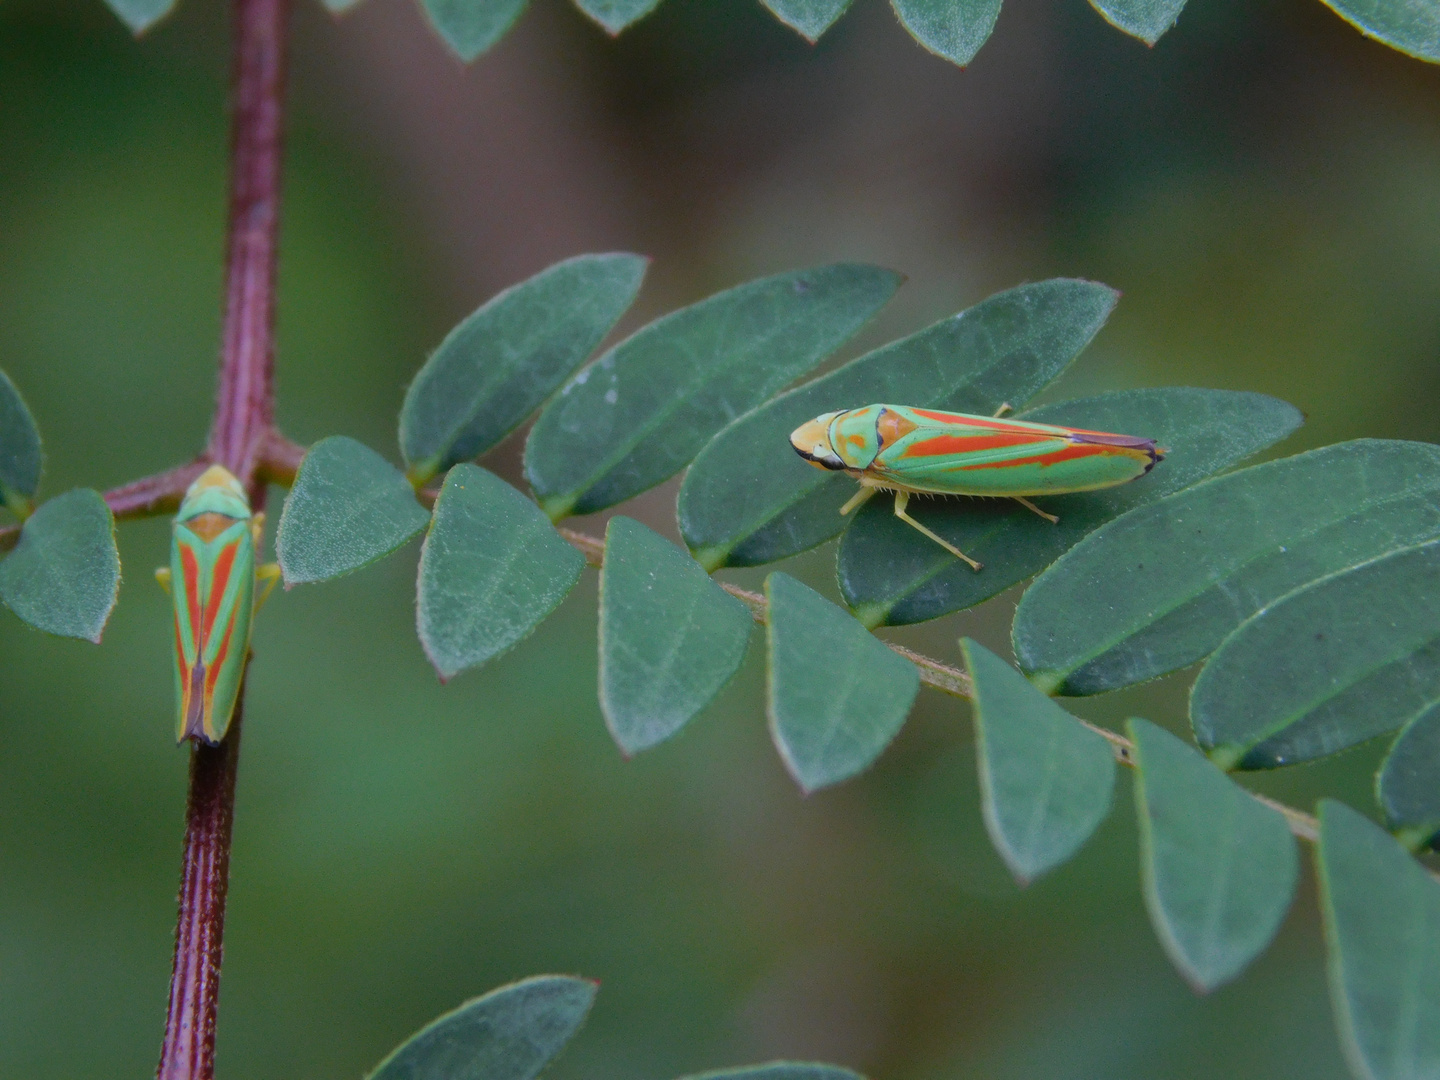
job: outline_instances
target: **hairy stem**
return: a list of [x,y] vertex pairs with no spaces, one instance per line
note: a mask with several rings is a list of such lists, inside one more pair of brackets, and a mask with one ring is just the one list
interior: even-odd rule
[[[255,512],[263,508],[267,474],[277,451],[272,444],[275,283],[280,209],[286,48],[289,0],[234,0],[231,183],[227,244],[226,301],[217,408],[205,460],[222,464],[245,483]],[[156,1080],[212,1080],[224,918],[244,684],[225,740],[219,746],[193,745],[175,953],[166,1028]],[[140,513],[163,499],[136,507]],[[164,476],[178,481],[177,471]]]

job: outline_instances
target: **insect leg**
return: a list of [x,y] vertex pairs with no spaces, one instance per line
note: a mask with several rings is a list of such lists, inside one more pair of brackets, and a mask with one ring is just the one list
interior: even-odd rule
[[255,601],[254,608],[258,611],[268,598],[274,587],[281,579],[281,568],[276,562],[260,565],[256,570],[257,581],[263,585]]
[[974,560],[908,515],[906,508],[909,497],[909,492],[903,491],[897,491],[895,500],[894,509],[895,516],[913,527],[971,566],[974,570],[978,571],[982,568],[982,564]]
[[838,512],[843,516],[860,507],[873,496],[878,489],[867,486],[862,486],[850,500]]
[[1053,524],[1059,524],[1059,518],[1040,509],[1026,498],[1019,496],[1010,496],[1016,501],[1039,516],[1049,521]]
[[1013,411],[1013,406],[1007,402],[1003,402],[996,411],[992,414],[992,418],[999,418],[1004,416]]
[[167,594],[170,594],[171,590],[172,573],[170,567],[160,567],[155,570],[155,577],[158,583]]

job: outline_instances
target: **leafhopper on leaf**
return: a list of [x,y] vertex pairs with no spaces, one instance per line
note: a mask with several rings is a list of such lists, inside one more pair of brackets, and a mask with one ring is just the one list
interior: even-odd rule
[[911,494],[967,495],[1012,498],[1053,523],[1059,520],[1029,501],[1029,497],[1090,491],[1123,484],[1147,473],[1166,453],[1151,439],[991,417],[901,406],[877,404],[855,409],[825,413],[797,428],[789,438],[797,453],[818,468],[845,472],[860,481],[861,489],[839,512],[846,515],[880,490],[895,492],[895,515],[979,571],[981,565],[908,515],[906,508]]
[[[174,519],[170,567],[156,571],[157,580],[170,591],[174,604],[177,741],[193,738],[217,745],[224,737],[235,708],[248,655],[253,614],[278,579],[278,566],[256,567],[256,551],[263,527],[263,514],[253,514],[245,490],[237,478],[217,464],[206,470],[189,488]],[[257,599],[257,580],[266,582]]]

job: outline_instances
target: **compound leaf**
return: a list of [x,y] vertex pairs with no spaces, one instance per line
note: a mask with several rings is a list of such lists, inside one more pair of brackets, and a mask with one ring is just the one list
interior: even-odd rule
[[1091,0],[1092,6],[1112,25],[1124,32],[1152,45],[1175,24],[1184,6],[1186,0]]
[[559,263],[493,297],[454,328],[422,368],[407,391],[400,416],[399,445],[415,479],[421,483],[459,461],[474,459],[496,445],[522,422],[592,353],[635,299],[648,262],[635,254],[582,255]]
[[435,506],[433,521],[422,548],[419,575],[417,614],[419,635],[428,657],[444,681],[468,667],[483,663],[514,645],[555,609],[578,580],[585,561],[577,550],[560,537],[532,501],[486,470],[463,462],[450,470]]
[[1000,0],[891,0],[893,7],[903,26],[926,49],[961,66],[968,64],[993,31],[1000,9]]
[[838,534],[847,522],[837,512],[856,490],[850,477],[816,469],[795,454],[788,437],[798,425],[824,412],[882,402],[990,415],[1003,404],[1022,404],[1056,378],[1096,335],[1114,307],[1118,294],[1107,286],[1081,280],[1055,279],[1010,289],[905,338],[882,347],[768,403],[731,423],[706,445],[688,471],[679,497],[678,514],[683,537],[703,566],[760,565],[792,555]]
[[1321,579],[1259,611],[1225,639],[1202,670],[1192,689],[1190,713],[1197,739],[1220,762],[1247,768],[1270,768],[1321,757],[1398,727],[1440,699],[1440,541],[1432,541]]
[[813,43],[847,10],[853,0],[762,0],[763,4],[781,21]]
[[1014,643],[1021,667],[1066,694],[1091,694],[1150,679],[1201,660],[1245,619],[1303,584],[1440,535],[1440,447],[1421,443],[1363,440],[1320,449],[1216,478],[1138,509],[1099,528],[1040,575],[1023,596],[1014,622]]
[[894,516],[889,499],[872,499],[844,534],[837,567],[843,595],[865,625],[914,623],[977,604],[1043,569],[1099,525],[1131,509],[1188,486],[1251,455],[1285,437],[1303,422],[1300,412],[1284,402],[1261,394],[1187,388],[1160,388],[1117,392],[1046,406],[1023,414],[1026,420],[1154,437],[1169,453],[1147,476],[1108,490],[1040,499],[1040,505],[1061,518],[1056,526],[1009,500],[949,499],[912,500],[909,513],[985,566],[978,573]]
[[1128,725],[1135,748],[1137,779],[1135,788],[1141,840],[1142,874],[1146,904],[1161,943],[1182,974],[1198,991],[1209,991],[1235,978],[1271,941],[1292,901],[1298,874],[1297,846],[1283,817],[1250,796],[1189,745],[1148,721],[1133,718]]
[[38,488],[42,466],[41,442],[37,427],[23,399],[12,381],[0,370],[0,503],[14,506],[20,517],[28,513],[30,500]]
[[983,817],[994,845],[1015,876],[1025,884],[1071,857],[1109,813],[1116,769],[1114,755],[1105,738],[1081,724],[995,654],[967,637],[960,644],[974,688],[974,711]]
[[524,468],[542,506],[554,521],[570,513],[590,513],[620,502],[670,477],[690,462],[712,435],[735,417],[759,404],[832,353],[887,301],[901,281],[893,272],[870,266],[845,264],[787,273],[738,286],[652,322],[581,370],[541,414],[527,442]]
[[580,1028],[593,1003],[598,984],[569,976],[539,976],[501,987],[437,1019],[400,1046],[373,1071],[367,1080],[533,1080]]
[[176,5],[177,0],[105,0],[108,5],[133,33],[140,34],[171,12]]
[[714,582],[683,550],[635,520],[618,515],[609,521],[600,585],[599,662],[600,702],[609,729],[622,750],[629,756],[669,738],[708,704],[726,684],[743,661],[753,622],[749,609]]
[[1426,709],[1409,722],[1394,743],[1377,776],[1377,795],[1390,826],[1397,829],[1417,848],[1432,843],[1440,832],[1440,703]]
[[22,620],[39,629],[57,635],[80,638],[99,643],[102,631],[116,600],[120,579],[120,562],[115,543],[113,517],[101,494],[89,489],[76,489],[45,502],[25,521],[15,548],[0,563],[0,598]]
[[1440,885],[1387,832],[1344,804],[1328,799],[1321,801],[1318,867],[1326,934],[1331,994],[1343,1047],[1356,1075],[1367,1080],[1428,1080],[1440,1074],[1440,1027],[1429,1021],[1440,1012]]
[[422,0],[424,8],[433,26],[445,41],[462,60],[468,63],[490,48],[511,28],[526,6],[528,0]]
[[807,793],[862,772],[875,760],[903,725],[920,684],[917,669],[858,624],[848,613],[787,574],[774,572],[765,580],[768,601],[768,706],[772,735],[786,766]]
[[1336,13],[1363,33],[1413,57],[1440,63],[1440,3],[1435,0],[1324,0]]
[[330,579],[365,566],[396,550],[424,528],[431,516],[416,500],[414,490],[403,474],[373,450],[348,437],[334,436],[313,445],[304,458],[282,512],[277,535],[277,555],[287,586]]

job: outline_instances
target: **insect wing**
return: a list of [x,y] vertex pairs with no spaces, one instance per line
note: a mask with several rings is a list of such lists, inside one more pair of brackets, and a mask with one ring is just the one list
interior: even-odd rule
[[182,523],[175,526],[172,554],[176,627],[177,739],[195,736],[216,744],[223,737],[234,709],[249,643],[255,588],[254,546],[249,519],[232,519],[233,523],[211,539],[204,539]]

